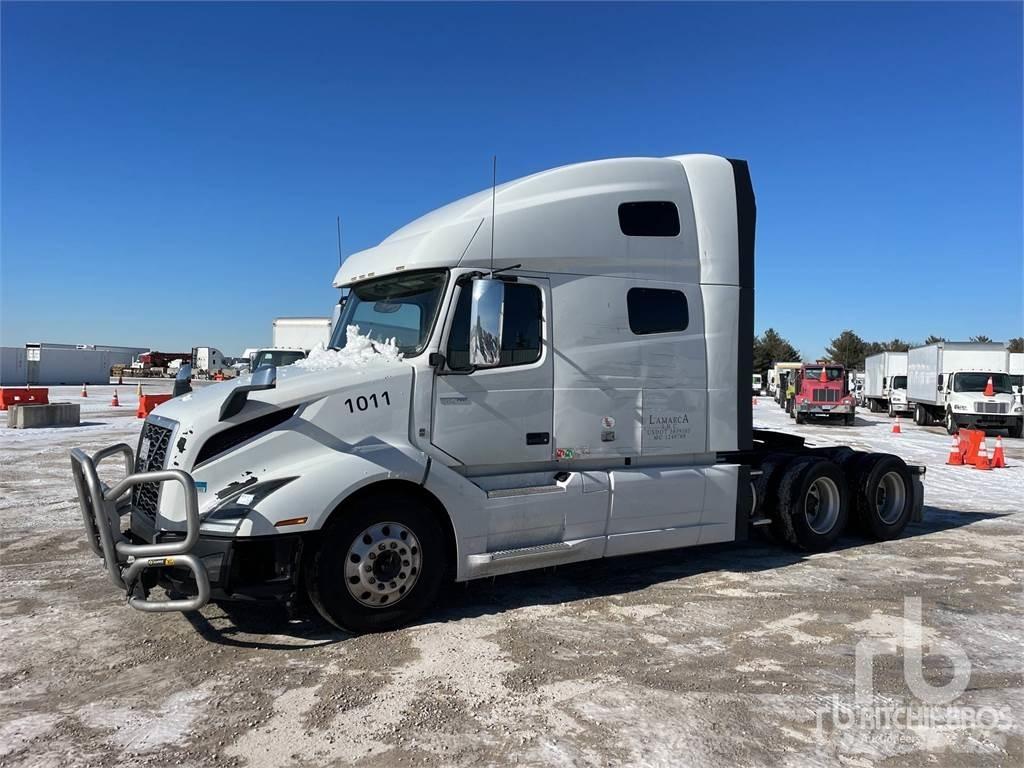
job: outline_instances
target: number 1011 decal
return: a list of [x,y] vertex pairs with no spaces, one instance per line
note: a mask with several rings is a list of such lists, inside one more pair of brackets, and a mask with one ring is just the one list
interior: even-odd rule
[[345,404],[351,413],[358,411],[367,411],[370,407],[377,408],[382,404],[387,406],[391,405],[389,393],[385,391],[381,393],[379,401],[377,394],[371,394],[369,397],[365,396],[359,396],[354,399],[350,398],[345,400]]

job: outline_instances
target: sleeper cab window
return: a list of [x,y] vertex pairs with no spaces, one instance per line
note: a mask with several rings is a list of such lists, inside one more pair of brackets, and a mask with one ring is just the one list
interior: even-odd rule
[[635,287],[627,291],[627,310],[630,329],[635,335],[643,335],[684,331],[688,326],[688,307],[685,295],[682,291],[676,290]]
[[[541,291],[537,286],[523,283],[506,283],[502,331],[502,341],[499,367],[529,364],[538,361],[541,356],[542,320],[542,302]],[[469,334],[471,293],[468,284],[463,284],[452,321],[446,357],[448,367],[452,370],[469,370]]]
[[620,228],[624,235],[631,236],[658,237],[677,237],[680,233],[680,223],[678,209],[673,201],[641,201],[623,203],[618,206],[618,213]]

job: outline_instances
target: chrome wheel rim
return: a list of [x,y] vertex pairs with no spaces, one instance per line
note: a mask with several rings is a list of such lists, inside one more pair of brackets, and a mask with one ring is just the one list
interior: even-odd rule
[[875,504],[876,514],[883,523],[894,524],[901,516],[906,503],[906,487],[902,477],[896,471],[889,471],[881,478],[875,491]]
[[345,568],[345,581],[349,594],[362,605],[374,608],[382,608],[395,604],[409,594],[419,577],[422,566],[422,551],[418,539],[409,528],[394,522],[382,522],[370,526],[355,538],[346,555]]
[[841,502],[839,489],[835,482],[827,477],[819,477],[812,482],[805,496],[804,503],[804,515],[810,530],[819,535],[828,534],[834,527],[839,516]]

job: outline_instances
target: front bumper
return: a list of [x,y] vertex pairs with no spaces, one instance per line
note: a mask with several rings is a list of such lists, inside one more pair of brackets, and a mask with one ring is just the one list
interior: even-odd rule
[[[132,473],[135,455],[127,444],[117,444],[90,456],[80,449],[71,450],[71,464],[87,538],[94,553],[102,558],[111,581],[126,593],[130,606],[143,611],[194,611],[204,606],[211,598],[289,600],[296,594],[303,548],[302,534],[242,538],[202,534],[195,483],[189,474],[179,469]],[[132,513],[129,490],[142,483],[179,482],[184,488],[186,531],[157,531],[144,515]],[[126,477],[111,488],[99,479],[96,468],[104,459],[117,455],[124,456]],[[150,600],[149,590],[158,583],[188,597],[165,600]],[[122,531],[122,517],[131,519],[130,530]]]
[[991,429],[1009,428],[1015,425],[1024,416],[1017,414],[963,414],[953,411],[953,417],[957,426],[966,428]]
[[[91,457],[79,448],[71,450],[71,465],[88,542],[94,553],[102,558],[111,581],[127,593],[129,605],[139,610],[153,612],[198,610],[210,600],[210,584],[206,569],[191,551],[198,541],[200,525],[196,487],[190,475],[180,470],[162,470],[146,472],[132,472],[135,462],[131,447],[122,443],[103,449]],[[186,512],[186,533],[180,539],[141,544],[121,531],[121,516],[131,514],[129,490],[141,483],[179,482],[183,487]],[[191,572],[196,594],[186,598],[157,601],[149,599],[147,570],[178,568]],[[122,454],[127,476],[111,488],[99,479],[96,468],[105,458]]]
[[803,402],[794,404],[796,412],[806,415],[819,416],[842,415],[851,414],[855,412],[855,406],[851,405],[837,404],[837,405]]

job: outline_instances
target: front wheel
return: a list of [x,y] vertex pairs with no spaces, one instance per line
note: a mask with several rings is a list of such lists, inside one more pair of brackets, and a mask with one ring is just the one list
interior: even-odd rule
[[798,425],[801,425],[805,423],[805,415],[796,411],[795,416],[795,420]]
[[385,631],[411,623],[432,605],[440,588],[445,570],[444,544],[435,516],[420,502],[402,495],[389,494],[365,498],[339,513],[337,519],[328,525],[306,571],[306,585],[311,601],[323,617],[337,627],[357,633]]
[[1016,423],[1008,428],[1008,437],[1020,439],[1024,433],[1024,418],[1017,419]]

